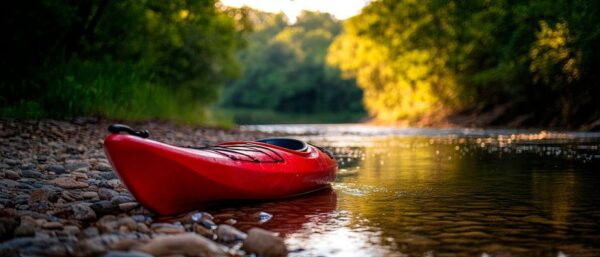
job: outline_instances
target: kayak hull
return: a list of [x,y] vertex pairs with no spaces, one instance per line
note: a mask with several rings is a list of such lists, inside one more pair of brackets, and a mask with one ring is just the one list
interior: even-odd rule
[[[196,149],[173,146],[136,136],[119,134],[110,134],[104,141],[105,152],[119,177],[138,201],[147,208],[162,215],[169,215],[191,210],[207,204],[231,200],[264,200],[285,198],[317,190],[326,186],[336,178],[337,164],[334,159],[316,147],[309,145],[306,151],[301,152],[258,142],[228,142],[213,148]],[[243,150],[244,149],[264,149],[259,151]]]

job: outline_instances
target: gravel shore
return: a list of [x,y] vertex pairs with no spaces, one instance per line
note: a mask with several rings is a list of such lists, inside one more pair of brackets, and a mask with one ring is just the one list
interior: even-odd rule
[[[288,250],[280,237],[261,228],[252,228],[242,231],[235,228],[236,220],[231,218],[218,218],[219,214],[213,214],[200,210],[165,219],[157,216],[138,204],[116,176],[106,158],[102,146],[109,122],[92,119],[78,119],[71,121],[58,121],[52,120],[30,121],[0,120],[0,256],[108,256],[113,257],[180,256],[286,256]],[[155,122],[129,124],[136,129],[149,129],[153,139],[171,144],[201,146],[232,140],[250,140],[272,135],[263,133],[195,127]],[[269,213],[258,214],[256,219],[261,219]]]

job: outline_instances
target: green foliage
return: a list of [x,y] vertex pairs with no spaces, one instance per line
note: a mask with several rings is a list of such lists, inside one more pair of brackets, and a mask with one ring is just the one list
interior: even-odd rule
[[84,1],[57,1],[44,0],[31,3],[15,3],[14,8],[4,9],[2,22],[10,37],[3,40],[6,45],[1,49],[4,57],[0,62],[3,78],[0,84],[3,92],[0,103],[3,115],[20,117],[45,116],[60,117],[80,115],[98,115],[116,118],[155,118],[176,119],[197,122],[202,121],[204,108],[217,98],[218,88],[227,79],[239,74],[239,66],[235,54],[242,41],[238,24],[214,0],[138,1],[129,0],[119,1],[100,0]]
[[343,33],[335,39],[328,56],[328,62],[340,68],[346,77],[354,77],[364,91],[366,107],[373,116],[386,121],[408,120],[416,121],[428,116],[445,115],[467,110],[490,110],[503,105],[504,112],[494,117],[493,124],[505,124],[520,118],[521,125],[536,126],[542,125],[574,127],[592,123],[600,119],[600,90],[598,86],[600,20],[600,2],[590,0],[539,0],[517,1],[507,0],[491,1],[404,0],[400,1],[382,0],[371,2],[362,12],[345,23]]
[[240,79],[232,80],[224,90],[221,101],[226,108],[244,108],[262,110],[268,110],[285,113],[331,113],[338,112],[363,113],[361,102],[361,92],[356,86],[353,80],[340,78],[340,70],[328,66],[325,62],[328,48],[334,37],[341,31],[341,24],[328,14],[306,11],[301,14],[295,24],[289,26],[283,14],[276,14],[266,13],[254,10],[248,10],[248,18],[253,25],[254,31],[247,35],[248,47],[240,51],[239,55],[245,68]]

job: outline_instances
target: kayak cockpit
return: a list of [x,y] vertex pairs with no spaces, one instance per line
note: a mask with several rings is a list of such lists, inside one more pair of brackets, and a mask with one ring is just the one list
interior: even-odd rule
[[301,152],[305,152],[308,151],[308,144],[303,141],[295,139],[287,138],[266,138],[264,139],[260,139],[255,141],[258,142],[274,145],[292,150]]

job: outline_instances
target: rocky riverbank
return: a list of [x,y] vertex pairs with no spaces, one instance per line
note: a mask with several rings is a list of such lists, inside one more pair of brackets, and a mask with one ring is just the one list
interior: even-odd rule
[[[138,204],[117,178],[106,158],[102,146],[109,122],[90,119],[78,119],[73,121],[26,121],[0,120],[0,239],[0,256],[109,256],[113,257],[176,256],[286,256],[287,249],[281,238],[264,229],[243,227],[245,231],[237,230],[235,217],[198,210],[177,217],[161,218]],[[130,125],[134,128],[151,130],[153,139],[172,144],[202,146],[229,140],[252,139],[269,136],[263,133],[193,127],[166,123],[145,122]],[[259,213],[246,215],[260,220],[271,214]]]

